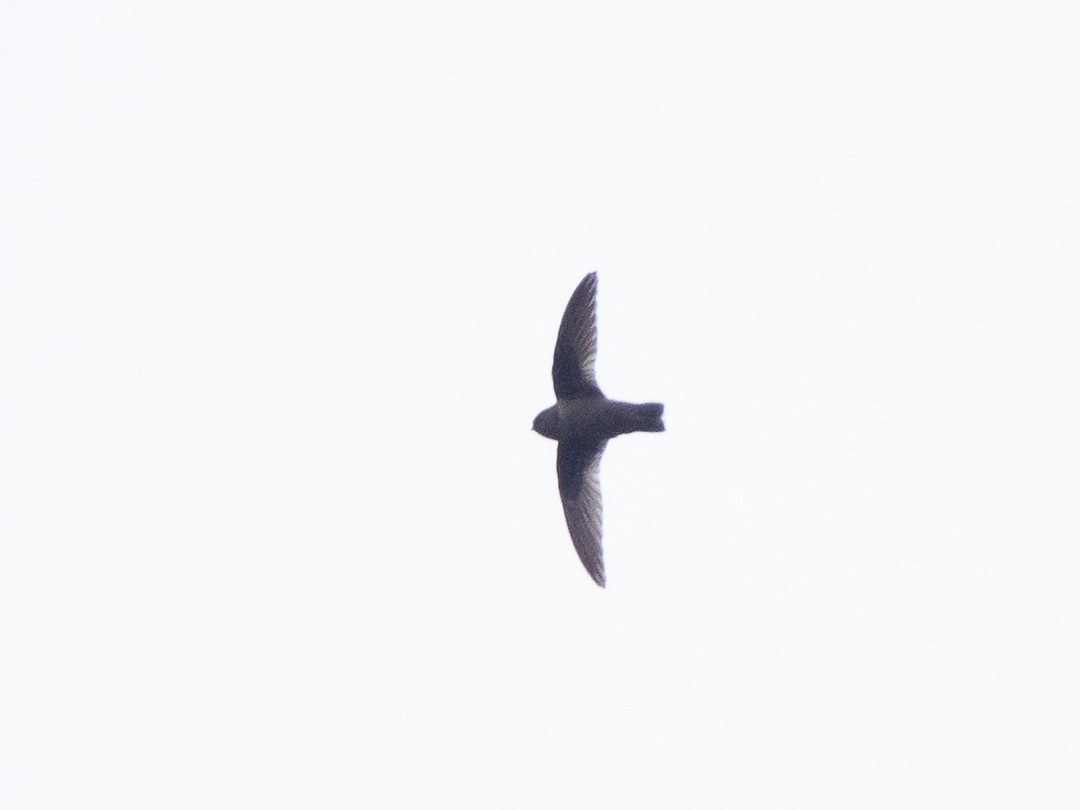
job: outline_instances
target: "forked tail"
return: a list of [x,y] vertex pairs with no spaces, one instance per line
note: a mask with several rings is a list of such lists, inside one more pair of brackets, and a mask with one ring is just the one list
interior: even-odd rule
[[634,406],[634,417],[632,430],[650,432],[663,432],[665,428],[662,417],[664,408],[663,403],[645,403]]

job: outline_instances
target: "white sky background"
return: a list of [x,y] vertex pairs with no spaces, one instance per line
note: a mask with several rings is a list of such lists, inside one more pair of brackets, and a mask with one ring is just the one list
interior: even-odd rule
[[[181,4],[6,2],[0,12],[0,804],[7,808],[796,808],[1074,808],[1080,805],[1080,321],[1080,15],[1072,3],[783,4]],[[550,358],[562,309],[581,276],[600,271],[598,376],[609,396],[666,402],[668,432],[615,439],[603,464],[608,590],[595,588],[572,551],[557,496],[553,444],[529,431],[534,414],[551,403]]]

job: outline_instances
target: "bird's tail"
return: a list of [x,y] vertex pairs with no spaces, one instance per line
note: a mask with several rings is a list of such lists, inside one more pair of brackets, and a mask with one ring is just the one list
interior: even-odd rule
[[630,431],[662,432],[666,429],[662,419],[664,407],[662,403],[646,403],[633,405]]

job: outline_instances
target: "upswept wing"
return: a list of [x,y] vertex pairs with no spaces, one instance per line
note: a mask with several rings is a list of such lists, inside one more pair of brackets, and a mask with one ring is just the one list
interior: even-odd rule
[[561,323],[555,348],[552,372],[556,397],[560,399],[600,395],[601,393],[596,381],[594,366],[597,346],[596,305],[597,275],[594,271],[581,281],[567,304]]

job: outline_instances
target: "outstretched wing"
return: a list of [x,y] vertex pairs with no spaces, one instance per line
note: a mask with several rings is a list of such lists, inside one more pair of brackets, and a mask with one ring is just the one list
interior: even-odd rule
[[560,399],[601,395],[595,377],[594,364],[597,347],[596,304],[597,274],[593,271],[581,281],[570,299],[564,312],[557,339],[552,372],[556,397]]
[[586,570],[600,587],[606,586],[601,540],[602,536],[602,505],[599,481],[599,465],[607,441],[564,440],[559,443],[557,455],[557,469],[560,493],[567,525],[575,548]]

